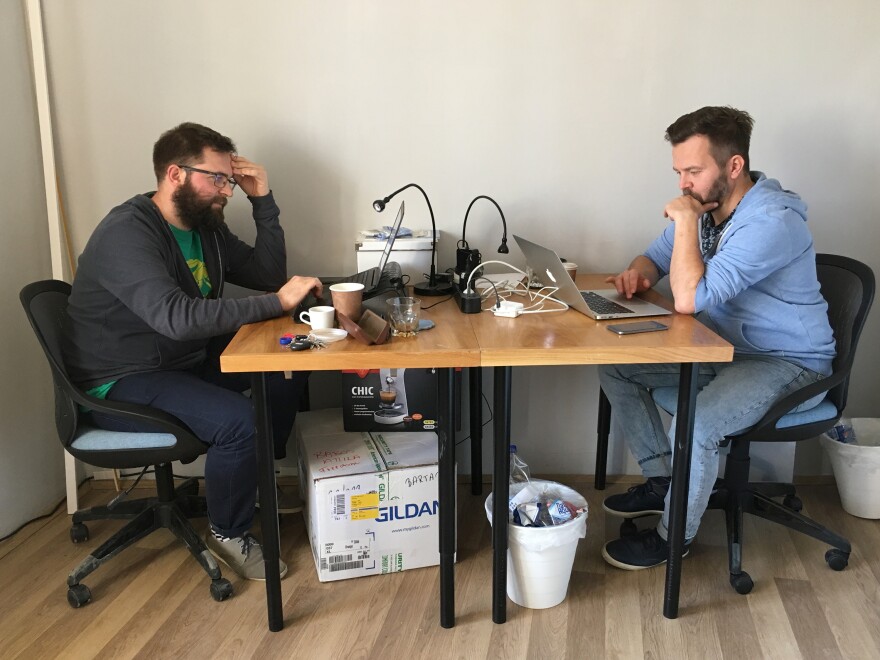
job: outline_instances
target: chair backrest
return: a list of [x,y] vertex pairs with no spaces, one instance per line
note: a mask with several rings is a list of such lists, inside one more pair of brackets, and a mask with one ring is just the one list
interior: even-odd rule
[[[822,294],[828,305],[828,317],[836,343],[836,356],[833,361],[831,374],[778,400],[753,427],[727,439],[740,443],[756,441],[767,442],[785,442],[815,437],[831,428],[838,420],[845,408],[850,375],[858,342],[874,297],[875,283],[873,272],[868,266],[852,258],[828,254],[816,254],[817,274]],[[797,406],[822,394],[826,397],[815,409],[820,414],[813,414],[809,411],[791,413]]]
[[62,348],[64,317],[71,289],[68,283],[55,280],[47,280],[29,284],[21,290],[20,299],[30,323],[50,365],[55,393],[55,421],[59,437],[66,449],[74,440],[78,423],[79,411],[77,404],[71,396],[70,390],[74,387],[70,381],[64,366]]
[[833,362],[833,370],[835,374],[844,374],[841,382],[829,390],[828,397],[842,413],[846,405],[849,380],[857,345],[874,298],[875,280],[872,270],[865,264],[849,257],[827,254],[817,254],[817,273],[823,296],[828,304],[828,317],[835,337],[837,354]]
[[[176,461],[191,462],[208,448],[178,419],[163,411],[143,405],[106,401],[89,396],[79,389],[70,379],[64,364],[63,351],[65,320],[71,286],[65,282],[54,280],[44,280],[25,285],[20,294],[20,299],[29,321],[50,365],[55,393],[55,419],[58,436],[66,450],[82,460],[101,467],[115,467],[124,468]],[[136,444],[112,449],[82,449],[72,445],[82,430],[80,406],[149,426],[153,432],[172,434],[176,440],[174,445],[140,446]]]

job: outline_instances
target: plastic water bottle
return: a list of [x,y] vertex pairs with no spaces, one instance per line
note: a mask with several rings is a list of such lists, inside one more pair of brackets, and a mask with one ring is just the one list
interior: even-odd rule
[[526,482],[530,482],[530,473],[528,465],[517,455],[517,446],[514,444],[510,444],[510,483]]

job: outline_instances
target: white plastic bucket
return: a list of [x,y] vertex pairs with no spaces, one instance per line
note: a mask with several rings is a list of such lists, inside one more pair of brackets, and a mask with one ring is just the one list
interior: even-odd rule
[[851,420],[856,442],[851,444],[837,441],[825,435],[820,436],[820,441],[830,458],[842,505],[844,510],[854,516],[871,519],[880,519],[880,445],[880,418],[854,418]]
[[[544,609],[558,605],[565,599],[570,579],[578,541],[586,536],[587,513],[583,512],[571,521],[558,526],[546,527],[523,527],[508,523],[507,590],[507,595],[515,604],[532,609]],[[555,482],[532,479],[530,483],[544,491],[551,488],[564,499],[574,504],[579,508],[588,506],[585,498],[575,491]],[[493,500],[491,493],[484,504],[488,520],[492,522]],[[518,492],[527,484],[517,483],[510,486],[510,495]]]

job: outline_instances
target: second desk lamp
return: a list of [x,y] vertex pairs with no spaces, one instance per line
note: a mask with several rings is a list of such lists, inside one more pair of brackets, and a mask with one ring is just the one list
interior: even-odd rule
[[478,249],[471,249],[465,237],[466,233],[466,226],[469,213],[475,202],[480,199],[485,199],[493,203],[498,210],[503,224],[503,234],[500,245],[496,251],[501,254],[510,253],[507,244],[507,232],[506,221],[502,210],[495,200],[485,195],[479,195],[470,202],[465,215],[462,231],[462,238],[458,243],[456,253],[456,273],[459,279],[459,291],[464,294],[468,278],[481,262],[481,255]]

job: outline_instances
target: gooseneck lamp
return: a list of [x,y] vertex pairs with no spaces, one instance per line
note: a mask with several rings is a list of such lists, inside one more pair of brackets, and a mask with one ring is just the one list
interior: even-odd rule
[[436,225],[432,207],[427,194],[418,184],[410,183],[400,188],[382,199],[373,202],[374,211],[382,212],[389,201],[399,193],[408,188],[415,187],[421,192],[425,199],[429,210],[432,226],[432,240],[431,263],[428,280],[414,285],[414,293],[418,295],[431,296],[445,295],[451,293],[452,287],[451,283],[438,281],[435,263],[437,238]]
[[479,250],[470,248],[466,238],[466,226],[469,213],[475,202],[480,199],[485,199],[491,202],[498,209],[503,225],[503,235],[497,252],[501,254],[510,253],[507,244],[507,232],[506,221],[502,210],[495,200],[485,195],[479,195],[472,200],[467,208],[462,229],[462,239],[457,243],[456,258],[456,272],[459,278],[459,290],[464,292],[467,280],[473,270],[477,268],[481,262],[481,255]]

